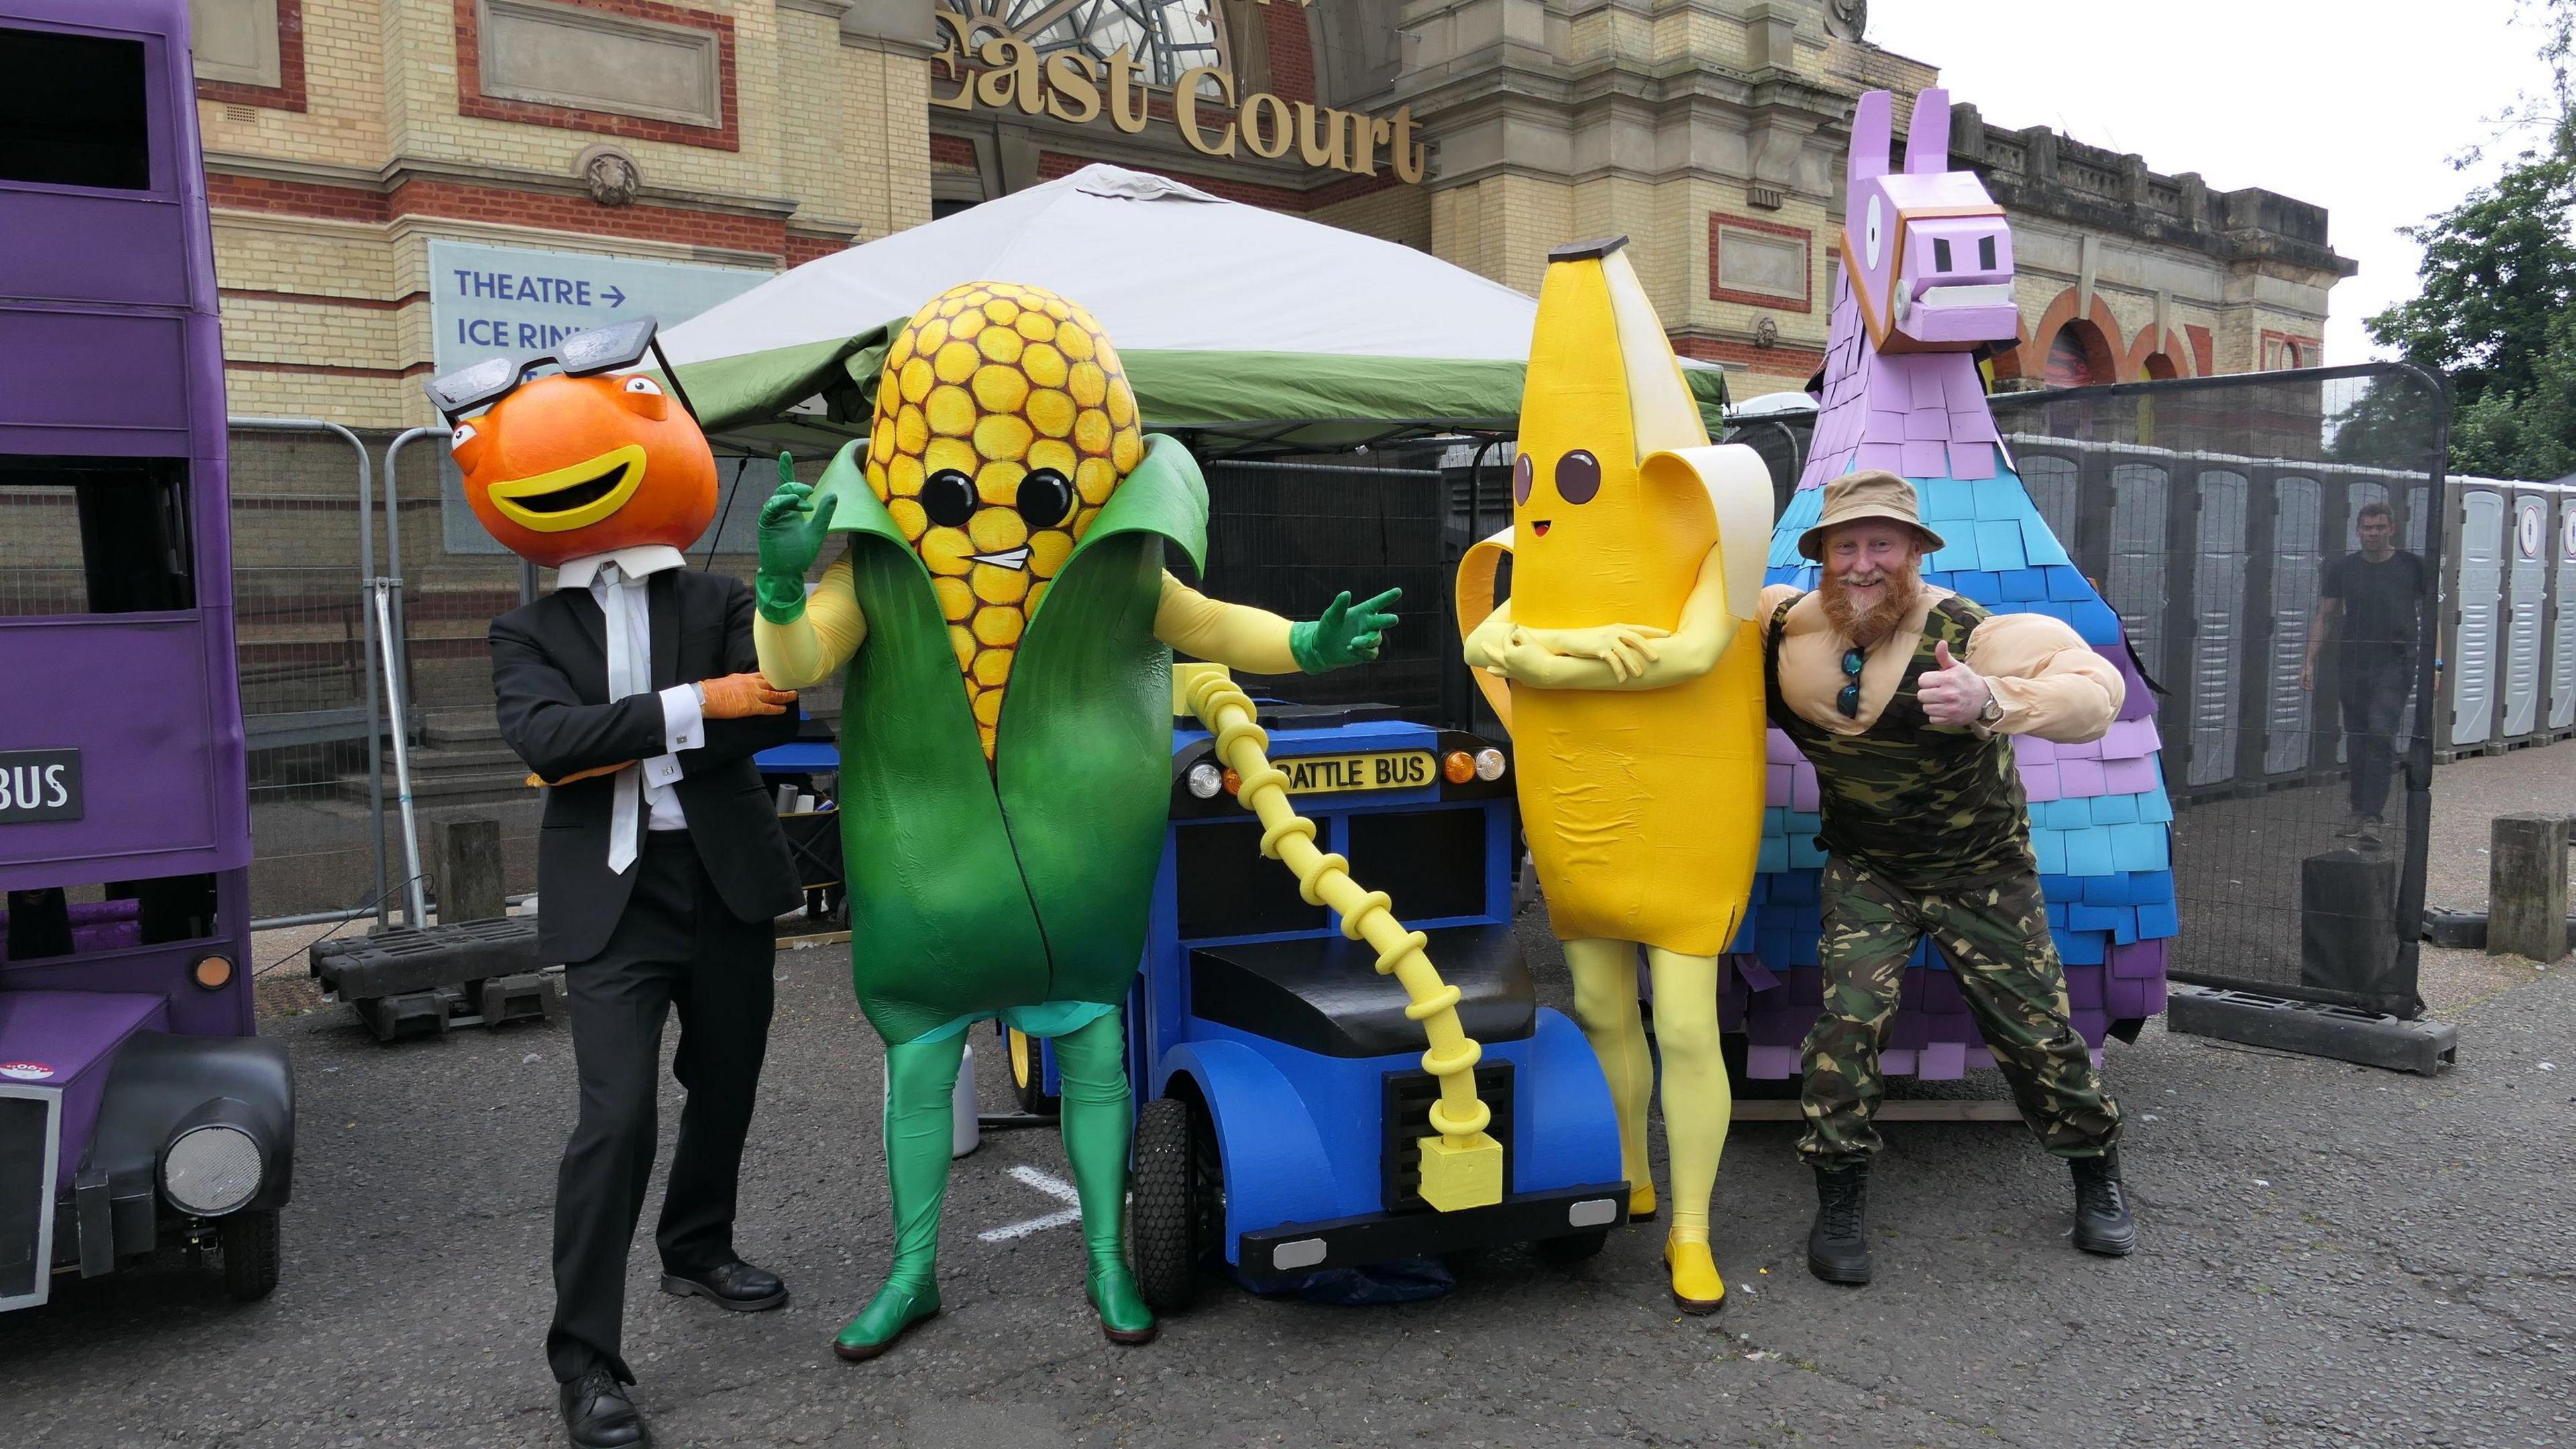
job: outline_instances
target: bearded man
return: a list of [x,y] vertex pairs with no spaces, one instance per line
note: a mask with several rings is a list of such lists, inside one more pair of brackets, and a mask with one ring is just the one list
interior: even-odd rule
[[2042,895],[2010,734],[2075,744],[2099,738],[2119,715],[2124,677],[2061,620],[2034,613],[1999,615],[1920,578],[1919,561],[1944,541],[1920,523],[1912,484],[1876,469],[1827,483],[1818,524],[1800,537],[1800,553],[1822,566],[1815,593],[1775,584],[1762,594],[1770,722],[1799,746],[1818,773],[1822,813],[1819,842],[1831,855],[1821,881],[1823,1012],[1803,1046],[1803,1157],[1816,1172],[1819,1209],[1808,1247],[1810,1271],[1829,1283],[1866,1284],[1872,1271],[1862,1225],[1870,1160],[1881,1144],[1871,1120],[1884,1091],[1879,1067],[1914,946],[1927,934],[1947,958],[2030,1128],[2074,1171],[2076,1246],[2105,1256],[2129,1254],[2137,1236],[2119,1180],[2120,1117],[2075,1029]]

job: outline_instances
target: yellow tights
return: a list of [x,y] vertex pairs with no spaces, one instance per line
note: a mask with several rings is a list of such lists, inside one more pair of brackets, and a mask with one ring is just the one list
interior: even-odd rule
[[[1731,1117],[1731,1090],[1719,1043],[1717,958],[1684,956],[1649,946],[1645,949],[1652,980],[1671,1186],[1668,1262],[1679,1254],[1705,1264],[1709,1230],[1709,1206]],[[1651,1210],[1653,1200],[1644,1117],[1657,1066],[1644,1034],[1638,998],[1635,943],[1593,939],[1563,943],[1574,986],[1576,1015],[1605,1072],[1619,1125],[1622,1163],[1636,1209]],[[1722,1284],[1708,1294],[1716,1270],[1707,1267],[1705,1282],[1674,1260],[1675,1292],[1686,1299],[1709,1301],[1723,1294]],[[1686,1275],[1698,1291],[1682,1292]]]

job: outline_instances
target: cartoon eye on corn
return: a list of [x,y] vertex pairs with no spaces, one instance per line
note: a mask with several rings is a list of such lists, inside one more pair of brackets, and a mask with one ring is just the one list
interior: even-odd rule
[[[969,1024],[992,1017],[1055,1044],[1065,1147],[1082,1207],[1089,1296],[1111,1341],[1142,1344],[1156,1329],[1122,1252],[1132,1118],[1119,1009],[1140,962],[1170,793],[1172,650],[1253,673],[1321,672],[1375,658],[1397,590],[1354,605],[1346,592],[1310,623],[1205,598],[1162,570],[1166,544],[1199,561],[1209,505],[1196,464],[1174,439],[1146,436],[1116,351],[1087,311],[1042,288],[976,281],[927,302],[890,342],[871,439],[844,447],[815,487],[785,481],[761,512],[758,649],[765,675],[785,689],[811,684],[848,665],[840,780],[857,1001],[888,1045],[887,1150],[895,1235],[893,1271],[834,1346],[843,1359],[870,1359],[940,1308],[934,1257],[949,1160],[949,1104]],[[808,597],[804,578],[834,532],[849,543]]]
[[[1771,522],[1769,474],[1749,448],[1712,447],[1660,323],[1618,240],[1557,248],[1543,279],[1523,402],[1512,528],[1474,546],[1461,566],[1457,592],[1467,663],[1515,739],[1524,830],[1576,988],[1576,1013],[1610,1083],[1635,1218],[1655,1212],[1643,1117],[1656,1072],[1639,1013],[1636,960],[1642,946],[1651,971],[1672,1182],[1672,1221],[1665,1252],[1676,1303],[1690,1313],[1716,1312],[1726,1293],[1709,1245],[1708,1208],[1732,1107],[1718,1033],[1719,956],[1735,933],[1750,893],[1764,798],[1763,680],[1758,637],[1742,628],[1756,609]],[[1510,599],[1494,606],[1496,572],[1506,554],[1512,559]]]

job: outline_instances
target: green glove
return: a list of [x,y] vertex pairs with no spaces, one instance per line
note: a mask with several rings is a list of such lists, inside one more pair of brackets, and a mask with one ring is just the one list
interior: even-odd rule
[[1402,598],[1402,590],[1396,587],[1354,606],[1349,591],[1341,591],[1318,620],[1292,624],[1289,649],[1304,673],[1315,674],[1377,659],[1383,631],[1399,622],[1396,615],[1382,611]]
[[794,479],[792,458],[784,452],[779,457],[780,487],[763,506],[758,521],[759,562],[755,582],[755,595],[760,614],[774,623],[786,624],[802,616],[805,604],[805,578],[824,548],[837,499],[827,497],[809,509],[813,488]]

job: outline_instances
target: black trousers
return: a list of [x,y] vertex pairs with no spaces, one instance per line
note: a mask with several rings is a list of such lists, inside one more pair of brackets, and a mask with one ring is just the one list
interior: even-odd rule
[[630,904],[600,954],[565,970],[580,1096],[579,1116],[559,1168],[552,1255],[558,1305],[545,1345],[554,1376],[565,1383],[604,1363],[624,1382],[634,1381],[620,1352],[625,1270],[655,1154],[659,1051],[665,1016],[676,1007],[681,1025],[673,1072],[687,1094],[656,1238],[665,1270],[698,1271],[730,1260],[740,1162],[773,1010],[774,922],[742,922],[724,906],[687,832],[648,832]]
[[2394,773],[2396,741],[2403,723],[2406,702],[2414,682],[2414,666],[2410,656],[2377,650],[2367,653],[2348,647],[2340,663],[2338,702],[2350,768],[2349,800],[2356,815],[2379,818],[2385,806]]

